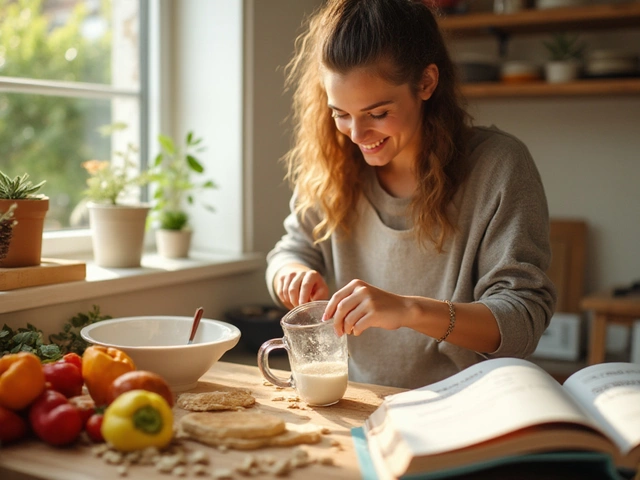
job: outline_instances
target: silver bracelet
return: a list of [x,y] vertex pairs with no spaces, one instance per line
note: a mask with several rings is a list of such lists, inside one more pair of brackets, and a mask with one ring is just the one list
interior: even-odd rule
[[444,335],[440,338],[436,340],[436,343],[440,343],[446,339],[450,334],[454,328],[456,319],[456,315],[454,306],[452,302],[448,300],[443,300],[443,302],[447,304],[449,308],[449,325],[447,330]]

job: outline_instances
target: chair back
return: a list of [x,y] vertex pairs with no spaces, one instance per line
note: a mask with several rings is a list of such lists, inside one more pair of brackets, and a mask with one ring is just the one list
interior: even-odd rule
[[557,289],[558,298],[555,312],[580,313],[580,301],[584,295],[586,262],[587,240],[588,227],[585,221],[570,219],[550,219],[550,237],[552,256],[551,263],[547,273]]

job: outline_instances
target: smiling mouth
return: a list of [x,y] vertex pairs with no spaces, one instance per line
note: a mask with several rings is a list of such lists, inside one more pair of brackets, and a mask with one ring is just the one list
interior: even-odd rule
[[374,150],[383,144],[387,139],[388,138],[385,138],[371,144],[361,144],[361,148],[366,151],[369,151]]

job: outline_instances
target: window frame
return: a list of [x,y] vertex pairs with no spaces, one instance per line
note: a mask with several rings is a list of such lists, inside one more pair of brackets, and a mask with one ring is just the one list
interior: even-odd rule
[[[158,0],[139,0],[139,60],[140,82],[138,90],[121,88],[96,83],[33,79],[29,78],[0,76],[0,92],[7,93],[30,94],[85,99],[89,100],[104,99],[114,100],[120,98],[137,98],[140,111],[140,130],[139,146],[140,168],[146,169],[149,150],[149,139],[153,126],[149,124],[150,112],[149,98],[150,82],[150,63],[149,58],[153,51],[150,41],[150,30],[153,25],[150,21],[151,11]],[[92,251],[90,228],[71,229],[47,231],[43,233],[42,257],[48,257],[70,255]],[[148,201],[148,190],[144,187],[141,192],[141,201]]]

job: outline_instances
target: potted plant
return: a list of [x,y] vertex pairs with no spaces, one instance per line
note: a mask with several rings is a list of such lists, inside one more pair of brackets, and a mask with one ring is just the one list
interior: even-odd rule
[[582,66],[582,62],[586,45],[584,42],[579,42],[579,37],[570,35],[564,32],[554,34],[551,40],[542,41],[549,53],[549,60],[545,65],[545,74],[547,82],[552,83],[557,83],[568,82],[578,78]]
[[[161,150],[157,156],[149,173],[149,180],[154,189],[152,210],[150,219],[155,229],[158,253],[162,256],[169,258],[183,258],[188,256],[191,241],[192,229],[189,223],[189,216],[185,209],[186,204],[193,204],[196,192],[217,187],[213,180],[194,181],[193,176],[205,174],[203,164],[194,156],[205,149],[201,145],[202,139],[194,136],[193,132],[188,132],[185,137],[183,146],[178,146],[171,137],[164,135],[159,135],[158,140]],[[210,211],[214,210],[212,206],[204,204],[205,208]]]
[[41,264],[42,239],[44,227],[44,220],[49,207],[49,198],[37,193],[44,184],[45,180],[35,185],[30,181],[28,173],[12,178],[0,170],[0,210],[3,220],[4,238],[9,240],[6,256],[0,259],[0,267],[5,268],[36,266]]
[[6,259],[13,234],[13,228],[17,223],[14,217],[14,211],[17,206],[17,203],[12,203],[6,211],[0,210],[0,260]]
[[[82,165],[88,173],[87,188],[84,192],[89,212],[94,258],[98,266],[114,268],[140,267],[143,249],[147,215],[150,209],[150,204],[133,203],[124,203],[124,197],[132,188],[145,185],[148,181],[146,173],[140,171],[131,158],[139,151],[132,144],[128,144],[124,152],[118,151],[114,153],[115,161],[92,160],[86,161]],[[100,131],[104,135],[111,135],[117,130],[127,128],[124,124],[118,123],[103,127]]]

